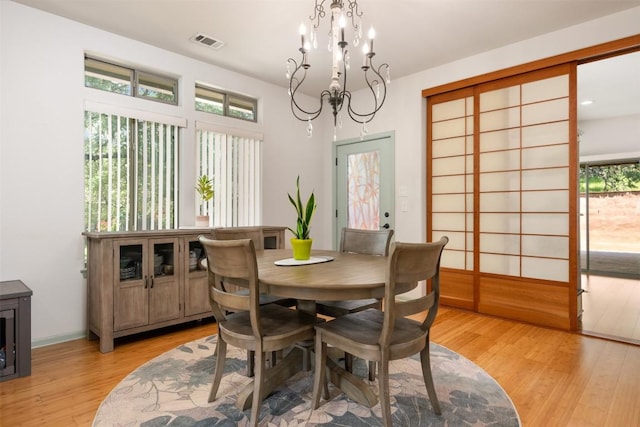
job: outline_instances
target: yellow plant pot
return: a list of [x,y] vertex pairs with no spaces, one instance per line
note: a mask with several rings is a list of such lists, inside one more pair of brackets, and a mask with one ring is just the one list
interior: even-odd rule
[[291,238],[290,240],[293,252],[293,258],[296,260],[309,260],[311,251],[312,243],[312,239],[307,239],[303,240],[301,239]]

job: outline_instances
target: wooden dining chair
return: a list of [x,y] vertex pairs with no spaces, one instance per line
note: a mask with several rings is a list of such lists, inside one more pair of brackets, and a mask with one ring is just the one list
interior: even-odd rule
[[[438,242],[426,243],[392,243],[388,261],[382,310],[372,309],[349,314],[316,326],[316,349],[314,386],[312,408],[319,408],[321,390],[326,382],[326,368],[327,346],[331,345],[363,359],[377,362],[379,367],[378,380],[378,392],[384,426],[391,426],[389,383],[389,361],[401,359],[420,353],[423,376],[428,395],[434,412],[440,416],[441,412],[431,373],[429,348],[430,336],[430,328],[434,321],[437,313],[440,293],[439,282],[440,262],[442,251],[448,241],[448,237],[442,237]],[[430,279],[430,292],[426,295],[412,300],[395,302],[396,285],[417,282]],[[412,314],[419,313],[427,311],[425,319],[421,322],[404,317]]]
[[[314,316],[301,311],[288,308],[275,304],[260,305],[260,298],[257,265],[254,242],[248,239],[221,241],[211,239],[201,236],[199,240],[205,249],[207,258],[209,281],[209,292],[211,307],[218,324],[219,335],[216,350],[216,361],[209,402],[215,401],[223,374],[228,344],[236,347],[255,352],[254,385],[251,410],[250,424],[257,426],[260,407],[265,394],[264,390],[267,354],[283,350],[300,341],[312,339],[314,335],[314,325],[321,320]],[[247,295],[228,292],[223,284],[229,280],[237,283],[243,281],[249,291]]]
[[[244,227],[231,227],[213,228],[212,235],[215,240],[228,240],[249,239],[253,242],[256,251],[264,250],[264,235],[262,227],[255,227],[248,226]],[[275,303],[287,307],[292,307],[298,302],[294,299],[277,297],[272,295],[260,293],[260,304],[262,305]],[[254,356],[253,351],[247,351],[247,376],[253,376],[254,372]],[[234,284],[226,283],[227,291],[242,294],[248,295],[248,289]],[[268,360],[275,365],[275,359],[278,355],[274,354]]]
[[[375,230],[367,230],[348,228],[342,228],[340,247],[340,251],[354,253],[370,255],[387,256],[389,252],[389,246],[394,233],[393,229]],[[381,309],[381,301],[374,298],[369,299],[334,301],[320,301],[316,302],[316,309],[317,313],[336,318],[344,315],[361,311],[371,308]],[[345,370],[352,372],[353,357],[349,354],[345,354]],[[372,382],[375,378],[375,362],[369,362],[369,378]]]

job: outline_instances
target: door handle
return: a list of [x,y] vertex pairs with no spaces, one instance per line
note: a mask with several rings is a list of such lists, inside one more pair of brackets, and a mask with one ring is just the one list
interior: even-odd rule
[[391,226],[387,223],[385,223],[381,228],[385,229],[389,229],[390,227]]

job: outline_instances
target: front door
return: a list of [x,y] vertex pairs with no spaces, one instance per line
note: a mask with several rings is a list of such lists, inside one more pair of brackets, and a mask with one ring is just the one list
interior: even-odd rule
[[394,227],[394,134],[391,132],[370,136],[364,139],[359,138],[337,142],[334,149],[336,166],[334,175],[336,216],[334,232],[334,247],[338,249],[342,227],[375,230]]

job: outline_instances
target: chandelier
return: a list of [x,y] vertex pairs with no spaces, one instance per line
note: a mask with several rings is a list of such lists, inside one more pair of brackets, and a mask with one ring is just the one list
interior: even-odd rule
[[[332,108],[334,127],[334,142],[336,138],[336,128],[342,125],[341,113],[344,108],[351,119],[362,125],[360,134],[363,138],[367,133],[366,124],[371,121],[382,106],[386,98],[387,86],[390,82],[388,63],[384,63],[377,67],[373,65],[375,32],[372,26],[368,32],[368,40],[363,42],[361,70],[371,96],[371,107],[367,112],[355,111],[351,104],[352,93],[347,89],[347,73],[350,69],[350,54],[345,36],[345,30],[349,21],[353,35],[353,46],[357,47],[360,43],[363,35],[362,16],[357,0],[315,0],[314,15],[309,17],[311,26],[308,36],[305,24],[300,25],[301,47],[300,46],[301,58],[299,63],[292,58],[288,59],[286,76],[289,82],[288,92],[291,100],[291,107],[293,114],[297,119],[308,122],[307,133],[311,138],[313,129],[311,122],[321,115],[325,99]],[[309,58],[312,46],[315,50],[319,44],[318,35],[320,23],[327,13],[324,4],[331,1],[330,7],[331,19],[327,46],[332,58],[331,80],[328,87],[320,93],[320,101],[317,109],[308,110],[300,106],[295,96],[307,77],[307,72],[311,66]],[[381,75],[385,71],[385,78]]]

